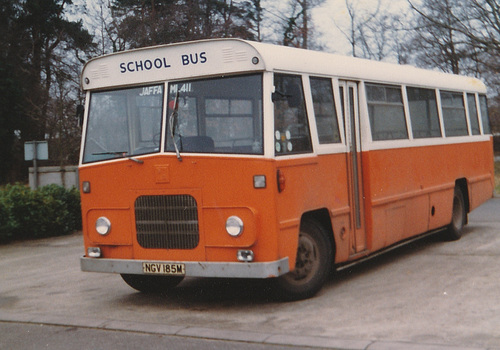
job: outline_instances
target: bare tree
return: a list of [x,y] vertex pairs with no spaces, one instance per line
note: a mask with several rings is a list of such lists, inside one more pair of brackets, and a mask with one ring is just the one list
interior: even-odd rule
[[396,58],[399,63],[407,63],[400,47],[405,40],[406,32],[400,19],[400,15],[392,14],[386,11],[380,11],[379,13],[370,18],[370,20],[363,25],[359,26],[357,32],[352,34],[359,36],[356,43],[361,49],[362,57],[380,61],[390,58]]
[[246,9],[246,13],[245,17],[246,21],[248,27],[255,32],[255,40],[262,41],[262,32],[263,12],[264,8],[262,7],[261,0],[249,0],[251,1],[246,1],[242,4]]
[[118,38],[125,42],[127,47],[131,48],[191,40],[219,37],[236,37],[256,40],[253,24],[261,19],[253,11],[261,11],[260,1],[208,0],[111,0],[111,13],[113,20],[116,24]]
[[347,26],[341,25],[334,20],[335,25],[348,41],[351,47],[352,56],[355,57],[361,56],[358,53],[358,48],[363,47],[365,52],[370,58],[371,48],[369,44],[367,36],[368,26],[376,17],[380,9],[380,0],[377,0],[376,5],[372,11],[365,11],[358,5],[356,1],[350,0],[345,0],[345,6],[347,10]]
[[469,46],[467,38],[462,32],[456,29],[463,25],[462,21],[464,16],[461,0],[446,0],[440,1],[424,0],[420,8],[416,8],[414,4],[410,2],[411,7],[419,14],[414,32],[414,39],[412,40],[413,50],[416,55],[417,63],[421,65],[432,66],[437,67],[444,71],[458,74],[466,69],[468,59],[472,53],[471,47]]
[[437,3],[428,0],[419,5],[414,4],[413,0],[408,0],[413,10],[417,12],[423,20],[435,28],[439,28],[460,37],[462,41],[480,53],[485,54],[482,58],[483,63],[489,65],[496,71],[500,71],[500,64],[497,59],[490,60],[492,55],[496,57],[500,54],[500,0],[445,0],[446,7],[441,6],[440,11],[435,10]]
[[114,11],[116,11],[111,5],[111,0],[96,0],[98,1],[88,3],[86,10],[86,25],[92,33],[97,44],[96,46],[97,50],[95,54],[101,55],[113,52],[123,51],[127,48],[126,41],[119,34],[118,30],[119,26],[118,17],[114,15]]
[[425,0],[417,5],[413,0],[407,1],[418,16],[412,42],[412,49],[417,65],[433,66],[449,72],[472,75],[483,78],[489,87],[490,115],[493,130],[500,130],[500,62],[498,58],[500,54],[500,0],[448,0],[438,1]]
[[306,49],[311,47],[311,39],[313,32],[313,27],[311,21],[311,10],[316,7],[324,3],[325,0],[291,0],[289,3],[289,8],[288,12],[289,14],[284,21],[283,30],[283,45],[288,46],[300,47]]

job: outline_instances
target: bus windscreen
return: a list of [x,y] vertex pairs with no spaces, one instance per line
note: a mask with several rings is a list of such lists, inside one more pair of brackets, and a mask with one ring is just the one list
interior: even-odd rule
[[248,75],[178,82],[169,84],[169,109],[166,115],[171,115],[175,105],[177,109],[175,118],[170,118],[168,128],[166,150],[170,152],[176,151],[173,138],[180,153],[215,153],[238,154],[263,154],[262,97],[262,74]]
[[156,152],[160,150],[162,112],[164,85],[154,85],[135,88],[91,93],[83,159],[83,163],[99,161],[123,157],[129,157]]

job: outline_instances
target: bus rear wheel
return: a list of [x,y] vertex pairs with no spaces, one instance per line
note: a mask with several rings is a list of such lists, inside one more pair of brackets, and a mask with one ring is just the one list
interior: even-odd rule
[[457,186],[454,191],[453,204],[452,214],[452,218],[451,222],[447,228],[445,235],[447,240],[457,240],[462,237],[463,229],[467,221],[467,216],[465,204],[464,197],[462,190]]
[[333,261],[333,256],[330,242],[325,231],[321,225],[315,221],[304,221],[301,225],[297,253],[295,269],[284,275],[274,280],[275,292],[280,299],[289,301],[305,299],[313,296],[320,290],[330,273]]
[[148,293],[157,293],[166,292],[171,289],[175,287],[183,280],[184,276],[151,276],[147,275],[125,274],[121,274],[122,279],[131,287],[141,292]]

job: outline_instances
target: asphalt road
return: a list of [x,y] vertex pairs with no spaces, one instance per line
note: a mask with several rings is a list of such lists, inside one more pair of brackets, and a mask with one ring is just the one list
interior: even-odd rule
[[[15,349],[21,340],[34,346],[17,348],[57,348],[58,339],[69,348],[82,348],[80,341],[86,341],[91,349],[140,348],[133,344],[159,344],[162,349],[165,340],[173,350],[177,340],[187,348],[232,348],[234,344],[250,346],[244,349],[304,347],[320,347],[342,349],[500,349],[500,198],[494,198],[472,213],[462,239],[455,242],[443,242],[435,235],[334,275],[318,295],[312,299],[290,303],[279,303],[270,298],[268,286],[260,281],[239,280],[187,279],[169,295],[149,295],[135,292],[116,275],[80,272],[78,259],[83,253],[82,236],[78,235],[9,244],[0,247],[0,349]],[[117,339],[109,343],[105,339]]]
[[[52,350],[85,349],[93,350],[118,349],[123,350],[134,349],[157,350],[186,350],[190,349],[203,350],[281,350],[296,349],[296,346],[276,345],[236,341],[207,339],[192,337],[186,337],[115,330],[106,330],[82,327],[46,325],[42,324],[24,323],[0,322],[0,349],[17,350],[29,350],[48,349]],[[317,350],[317,348],[305,348],[303,349]]]

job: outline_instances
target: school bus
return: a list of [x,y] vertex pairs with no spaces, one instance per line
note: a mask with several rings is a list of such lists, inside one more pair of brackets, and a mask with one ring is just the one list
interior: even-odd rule
[[333,270],[437,230],[444,230],[447,239],[460,239],[469,212],[493,196],[493,148],[488,116],[485,85],[478,79],[368,60],[235,39],[216,39],[143,48],[107,55],[90,60],[82,71],[81,84],[86,96],[79,174],[85,254],[81,259],[81,270],[121,274],[125,282],[139,291],[166,291],[180,283],[185,276],[269,279],[280,297],[291,301],[316,295]]

